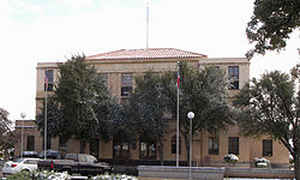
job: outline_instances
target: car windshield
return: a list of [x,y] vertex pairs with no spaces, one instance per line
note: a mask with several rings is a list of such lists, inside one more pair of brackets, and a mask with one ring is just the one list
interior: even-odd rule
[[87,157],[87,161],[93,163],[93,162],[97,162],[97,160],[94,156],[88,155]]

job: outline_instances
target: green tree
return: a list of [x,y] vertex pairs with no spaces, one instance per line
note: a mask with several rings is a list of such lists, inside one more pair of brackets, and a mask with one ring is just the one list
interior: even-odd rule
[[12,122],[8,118],[9,113],[4,109],[2,108],[0,108],[0,150],[4,150],[5,158],[9,157],[8,156],[8,150],[11,148],[13,148],[17,141],[17,138],[15,133],[11,130]]
[[[98,73],[94,67],[85,62],[85,56],[74,56],[66,62],[58,66],[59,72],[58,82],[53,95],[49,97],[47,109],[48,125],[48,131],[51,136],[59,136],[65,139],[65,143],[71,136],[79,139],[83,142],[87,142],[93,138],[97,137],[101,137],[108,140],[109,134],[107,129],[110,123],[111,107],[114,107],[115,101],[111,96],[105,84],[102,76]],[[37,123],[43,134],[44,124],[44,108],[41,112],[37,119]]]
[[163,138],[167,131],[168,125],[168,120],[166,117],[166,98],[163,96],[162,91],[161,78],[159,74],[155,74],[152,72],[146,72],[144,76],[140,76],[136,78],[136,88],[134,93],[130,97],[127,105],[126,105],[129,129],[131,127],[132,131],[134,131],[141,141],[149,143],[157,143],[157,147],[159,154],[159,158],[162,164],[163,162]]
[[[189,141],[190,121],[187,117],[188,112],[192,111],[195,115],[192,122],[192,134],[196,135],[202,132],[207,131],[213,133],[220,129],[226,129],[227,125],[232,124],[233,120],[230,107],[228,103],[227,94],[228,84],[225,78],[225,74],[220,70],[214,67],[206,67],[200,71],[199,70],[189,66],[185,63],[181,63],[180,68],[180,107],[179,105],[180,133],[184,137],[187,153],[187,158],[189,161],[189,150],[190,146]],[[168,111],[172,113],[174,118],[176,117],[177,101],[177,88],[175,84],[174,72],[167,72],[162,79],[162,93],[167,99],[167,103]]]
[[249,85],[244,87],[237,96],[234,102],[240,115],[238,120],[237,120],[243,134],[247,136],[255,136],[266,135],[271,137],[276,140],[279,140],[287,149],[293,157],[295,161],[294,167],[296,179],[300,180],[300,125],[299,127],[300,120],[300,91],[297,90],[295,80],[288,74],[277,71],[263,74],[262,78],[258,80],[259,79],[254,78],[251,80]]
[[286,47],[286,40],[290,38],[290,34],[297,28],[299,28],[300,22],[300,2],[297,0],[255,0],[254,5],[254,11],[250,21],[247,26],[246,31],[249,41],[254,44],[254,48],[248,51],[247,55],[250,59],[255,53],[265,54],[266,50],[277,50],[279,51],[285,47]]

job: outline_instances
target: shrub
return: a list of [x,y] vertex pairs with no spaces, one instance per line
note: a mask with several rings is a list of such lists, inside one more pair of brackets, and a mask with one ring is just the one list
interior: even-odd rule
[[254,159],[255,163],[255,167],[260,168],[265,168],[270,167],[270,161],[264,158],[256,158]]
[[[32,173],[26,172],[21,172],[7,177],[7,180],[70,180],[71,178],[71,176],[66,172],[61,173],[50,171],[36,171]],[[113,174],[111,175],[107,174],[103,174],[105,175],[99,175],[92,177],[89,178],[92,180],[138,180],[138,178],[134,176],[130,176],[119,174]]]
[[234,164],[235,163],[239,160],[238,156],[237,156],[234,154],[228,154],[224,156],[224,160],[226,163],[230,163]]
[[122,174],[111,175],[105,174],[103,175],[99,175],[92,178],[92,180],[137,180],[139,179],[133,176],[121,175]]
[[55,180],[67,180],[71,179],[70,174],[69,176],[66,172],[62,173],[58,173],[51,171],[35,171],[31,173],[29,172],[22,172],[8,176],[7,179],[8,180],[50,180],[48,179]]

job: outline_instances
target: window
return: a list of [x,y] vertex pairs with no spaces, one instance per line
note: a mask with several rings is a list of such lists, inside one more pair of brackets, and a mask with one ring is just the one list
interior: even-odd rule
[[33,160],[32,159],[24,161],[24,164],[37,165],[38,161],[39,160]]
[[73,160],[77,160],[77,155],[79,154],[71,153],[67,153],[64,158],[64,159]]
[[54,83],[54,77],[53,70],[46,70],[45,73],[44,87],[44,91],[53,91]]
[[92,163],[93,163],[97,162],[97,158],[95,158],[95,157],[90,155],[86,155],[87,162]]
[[133,88],[132,87],[133,85],[132,74],[122,74],[121,83],[121,96],[129,96],[132,91]]
[[118,143],[114,144],[113,149],[114,147],[113,151],[114,149],[114,158],[117,159],[129,159],[130,152],[129,151],[129,143],[123,142],[125,143]]
[[239,155],[239,137],[229,137],[228,148],[228,154],[232,154]]
[[[176,146],[177,148],[176,143],[176,137],[178,136],[174,135],[171,140],[171,152],[172,154],[176,154]],[[181,152],[181,139],[179,136],[179,155]]]
[[86,142],[84,141],[80,141],[80,153],[85,153]]
[[79,154],[78,153],[78,158],[79,162],[88,162],[88,160],[86,156],[87,155]]
[[35,141],[34,136],[27,136],[27,151],[34,151],[35,142],[34,139]]
[[239,66],[229,66],[228,69],[228,77],[230,82],[230,86],[229,89],[236,90],[234,89],[239,89]]
[[59,147],[60,151],[65,152],[67,151],[67,140],[64,138],[60,136],[59,139]]
[[155,160],[156,158],[157,149],[156,148],[156,144],[152,142],[153,143],[145,142],[140,142],[140,159]]
[[209,137],[208,140],[208,153],[212,155],[218,155],[219,153],[219,141],[218,137]]
[[263,142],[263,156],[272,156],[273,150],[273,145],[272,140],[263,140],[262,144]]

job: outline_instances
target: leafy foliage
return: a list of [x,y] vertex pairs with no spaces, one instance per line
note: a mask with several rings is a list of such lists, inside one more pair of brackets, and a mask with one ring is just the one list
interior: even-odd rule
[[12,123],[8,118],[9,113],[5,110],[2,108],[0,108],[0,135],[2,136],[6,134],[6,133],[10,131],[11,127],[10,129]]
[[255,53],[264,54],[266,50],[279,50],[283,49],[286,45],[286,40],[290,38],[290,34],[300,25],[300,2],[297,0],[255,0],[254,5],[254,10],[253,15],[248,25],[246,30],[248,38],[250,42],[255,44],[254,49],[248,51],[247,55],[250,59]]
[[162,93],[162,83],[160,75],[152,72],[147,72],[144,77],[141,76],[136,78],[136,84],[137,86],[134,93],[130,97],[128,102],[129,103],[125,105],[128,119],[129,119],[128,124],[130,129],[135,132],[139,139],[145,142],[158,142],[159,144],[158,148],[160,153],[160,158],[162,162],[163,158],[163,136],[166,134],[168,125],[168,120],[166,117],[166,97]]
[[[227,96],[227,92],[226,90],[228,86],[227,82],[225,81],[224,74],[219,70],[213,67],[206,67],[203,70],[199,71],[190,67],[186,64],[182,64],[180,72],[182,78],[180,84],[180,112],[181,130],[183,134],[188,134],[189,130],[189,121],[187,117],[188,112],[192,111],[196,114],[193,120],[193,134],[206,130],[210,132],[215,132],[216,129],[225,128],[227,125],[232,123],[232,120],[230,112],[230,108],[226,100]],[[177,104],[176,97],[177,96],[175,82],[172,73],[168,73],[164,79],[163,88],[163,93],[168,99],[169,104],[168,105],[169,110],[173,113],[173,117],[176,117],[176,108]],[[167,81],[174,82],[174,86],[172,83],[167,83]]]
[[[189,67],[187,63],[181,63],[180,68],[180,109],[179,113],[180,125],[180,130],[185,140],[187,152],[189,148],[189,140],[190,121],[187,117],[187,113],[191,111],[195,113],[192,123],[192,133],[196,135],[203,131],[207,131],[213,133],[220,129],[226,129],[227,125],[232,124],[233,120],[230,106],[227,102],[227,90],[228,84],[224,77],[225,77],[224,73],[220,70],[214,67],[206,67],[200,71],[192,67]],[[175,77],[173,72],[167,72],[162,79],[162,93],[166,98],[168,112],[172,112],[174,118],[176,117],[177,101],[177,88],[175,84]],[[189,158],[188,153],[187,156]]]
[[[180,129],[181,133],[185,139],[187,152],[189,148],[189,140],[190,121],[187,117],[188,112],[193,111],[196,115],[193,121],[193,134],[197,134],[204,131],[214,132],[219,129],[225,129],[227,125],[233,123],[233,120],[229,105],[227,103],[227,92],[226,90],[228,85],[224,77],[224,73],[213,67],[208,67],[201,71],[192,67],[189,67],[187,63],[181,63],[180,74],[181,78],[180,85]],[[159,142],[159,149],[163,146],[162,139],[167,132],[169,119],[175,119],[177,111],[177,93],[176,78],[174,72],[168,72],[160,74],[151,72],[147,72],[144,77],[140,77],[136,78],[136,82],[137,86],[134,92],[129,99],[128,104],[124,105],[125,114],[128,118],[127,125],[127,129],[131,132],[136,132],[136,136],[149,142]],[[159,153],[162,161],[162,152]]]
[[[74,56],[65,63],[58,66],[60,75],[53,96],[49,97],[47,109],[47,115],[49,124],[49,128],[48,132],[53,136],[60,136],[67,139],[74,136],[74,137],[87,142],[91,138],[97,137],[108,138],[108,130],[105,128],[109,127],[111,112],[111,108],[114,107],[115,101],[110,95],[105,84],[102,76],[98,73],[94,67],[84,62],[85,58],[84,56]],[[37,122],[41,130],[43,130],[44,124],[44,108],[38,118]]]
[[293,157],[297,160],[295,164],[295,171],[297,173],[297,179],[300,179],[299,173],[300,139],[299,119],[300,115],[300,98],[299,89],[297,93],[295,80],[290,76],[288,74],[277,71],[263,74],[262,78],[258,80],[253,78],[250,84],[244,87],[236,98],[234,104],[238,109],[241,116],[238,121],[241,131],[244,135],[251,136],[267,135],[281,142],[286,147]]
[[0,148],[4,150],[5,150],[6,154],[8,153],[7,150],[14,147],[14,146],[17,141],[17,137],[15,133],[11,129],[12,122],[8,118],[9,113],[4,109],[2,108],[0,108]]

